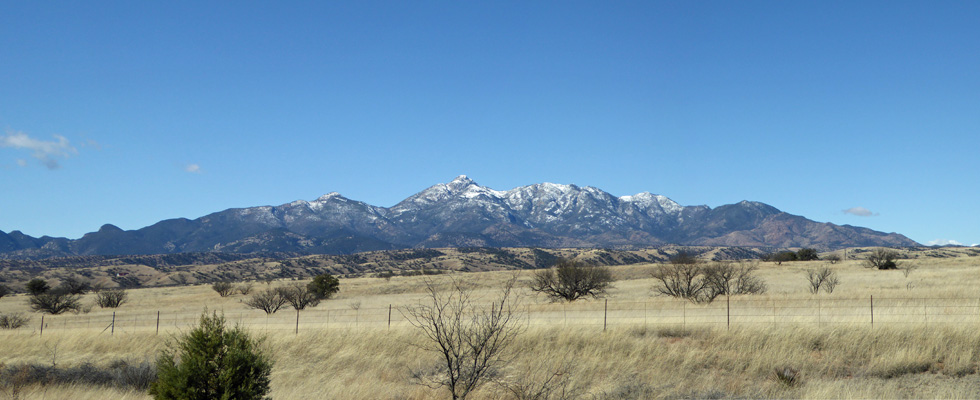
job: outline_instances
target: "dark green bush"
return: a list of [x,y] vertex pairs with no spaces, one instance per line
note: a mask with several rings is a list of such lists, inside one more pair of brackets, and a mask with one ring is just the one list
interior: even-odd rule
[[307,286],[308,290],[312,293],[319,299],[327,299],[339,291],[339,280],[329,274],[319,274]]
[[26,283],[26,289],[30,295],[36,295],[44,293],[50,290],[50,285],[44,280],[39,278],[35,278]]
[[199,326],[170,344],[157,361],[158,378],[150,386],[149,393],[157,399],[243,399],[264,399],[270,388],[271,358],[259,349],[261,340],[251,338],[241,327],[225,328],[225,318],[213,312],[209,316],[206,310],[201,317]]

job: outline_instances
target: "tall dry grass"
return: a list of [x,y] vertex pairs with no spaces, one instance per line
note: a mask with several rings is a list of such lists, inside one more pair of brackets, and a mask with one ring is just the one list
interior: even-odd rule
[[[923,323],[914,315],[872,327],[868,324],[761,323],[737,324],[729,331],[721,325],[654,323],[635,316],[620,320],[603,331],[599,318],[587,324],[538,324],[534,318],[555,317],[568,308],[602,310],[603,300],[564,305],[536,297],[526,297],[527,310],[534,310],[527,330],[510,349],[511,363],[472,396],[476,399],[515,398],[545,389],[582,399],[709,398],[977,398],[980,391],[977,369],[980,362],[980,317],[949,323]],[[297,335],[287,329],[265,330],[260,322],[248,329],[265,338],[264,347],[273,355],[272,398],[280,399],[337,398],[366,399],[446,399],[447,392],[412,384],[410,369],[437,369],[439,358],[417,347],[422,337],[410,327],[400,323],[387,330],[384,324],[333,326],[304,325]],[[832,295],[807,293],[804,271],[824,263],[760,264],[759,274],[771,288],[767,294],[740,299],[779,302],[876,298],[975,298],[980,279],[974,257],[919,261],[920,267],[907,278],[899,271],[869,271],[854,260],[829,266],[840,274],[842,283]],[[86,363],[107,365],[117,360],[153,360],[171,336],[188,329],[167,327],[159,336],[151,329],[121,329],[111,336],[93,321],[91,329],[57,329],[58,320],[39,338],[36,313],[30,328],[0,332],[0,364],[71,365]],[[231,321],[243,321],[246,327],[266,316],[241,304],[242,296],[220,298],[207,285],[133,290],[118,314],[151,316],[157,312],[197,316],[206,307],[224,311]],[[420,277],[395,277],[390,280],[363,278],[342,280],[340,295],[320,306],[336,313],[370,309],[383,310],[392,304],[396,319],[399,307],[421,300],[426,282]],[[648,265],[613,267],[618,280],[609,295],[610,303],[644,302],[652,307],[674,305],[674,300],[654,296]],[[20,387],[19,398],[147,398],[142,393],[103,387],[52,385]],[[512,274],[508,272],[459,274],[476,295],[490,296]],[[27,312],[24,296],[0,298],[0,313]],[[63,318],[89,317],[104,323],[113,310],[95,308],[87,314]],[[792,385],[776,377],[776,369],[796,371],[798,379]],[[10,397],[10,382],[1,383],[0,398]],[[289,310],[276,315],[288,324],[295,315]],[[266,283],[258,283],[255,290],[263,290]],[[436,285],[447,277],[434,277]]]

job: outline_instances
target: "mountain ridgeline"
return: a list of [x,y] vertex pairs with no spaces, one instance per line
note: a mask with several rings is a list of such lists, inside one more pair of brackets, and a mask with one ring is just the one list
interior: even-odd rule
[[266,206],[226,210],[195,219],[170,219],[136,230],[125,231],[109,224],[76,240],[48,237],[34,238],[17,231],[0,234],[0,258],[42,258],[75,255],[163,254],[191,252],[347,254],[366,251],[408,248],[473,247],[563,247],[640,248],[670,244],[708,246],[811,247],[823,250],[862,246],[915,246],[919,244],[900,234],[878,232],[866,228],[817,222],[783,212],[764,203],[745,201],[712,209],[706,206],[682,206],[664,196],[647,193],[617,197],[594,187],[542,183],[501,191],[483,187],[463,175],[448,183],[435,185],[386,209],[331,193],[312,201],[300,200],[278,206]]

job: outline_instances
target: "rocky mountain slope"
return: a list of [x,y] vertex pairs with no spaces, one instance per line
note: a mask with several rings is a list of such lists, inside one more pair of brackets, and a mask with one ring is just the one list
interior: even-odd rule
[[812,247],[822,250],[860,246],[913,246],[918,244],[900,234],[879,232],[864,228],[811,221],[804,217],[788,214],[766,204],[748,201],[712,208],[705,206],[682,206],[664,196],[647,193],[617,197],[594,187],[541,183],[500,192],[483,186],[462,175],[448,183],[435,185],[386,209],[331,193],[312,201],[300,200],[278,206],[266,206],[226,210],[192,220],[182,218],[166,220],[138,230],[125,231],[109,224],[76,240],[49,237],[33,238],[17,231],[0,234],[0,258],[36,258],[71,255],[160,254],[191,252],[294,252],[314,254],[348,254],[365,251],[412,248],[461,247],[575,247],[640,248],[667,244],[721,246]]

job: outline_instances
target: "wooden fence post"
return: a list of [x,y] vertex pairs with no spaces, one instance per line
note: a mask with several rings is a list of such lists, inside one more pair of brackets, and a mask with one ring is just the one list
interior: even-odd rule
[[730,308],[730,296],[726,294],[726,304],[727,324],[727,329],[730,330],[731,319]]
[[44,324],[44,316],[42,313],[41,320],[40,330],[39,337],[42,336],[43,336]]
[[113,335],[114,333],[114,326],[116,314],[114,311],[112,315],[112,319],[111,326],[110,335]]
[[296,321],[295,334],[297,334],[298,336],[299,318],[300,311],[298,308],[296,311]]
[[608,308],[608,299],[605,299],[604,316],[603,332],[605,332],[607,328]]
[[870,313],[871,321],[871,327],[873,330],[874,324],[874,310],[873,295],[871,295],[870,298],[870,305],[871,315]]
[[392,309],[392,305],[390,304],[389,303],[388,318],[388,323],[387,327],[390,331],[391,321]]
[[160,334],[159,333],[160,317],[160,311],[157,312],[156,329],[156,335]]

